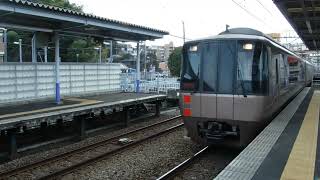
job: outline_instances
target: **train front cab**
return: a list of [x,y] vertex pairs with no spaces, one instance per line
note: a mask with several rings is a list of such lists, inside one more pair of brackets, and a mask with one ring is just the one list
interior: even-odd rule
[[273,49],[261,41],[251,40],[212,40],[214,41],[198,42],[185,45],[183,49],[183,67],[181,77],[181,109],[188,134],[194,141],[207,144],[214,144],[218,143],[229,144],[235,144],[240,147],[248,144],[255,136],[268,122],[274,113],[282,107],[289,98],[293,96],[301,87],[289,83],[289,66],[286,55]]

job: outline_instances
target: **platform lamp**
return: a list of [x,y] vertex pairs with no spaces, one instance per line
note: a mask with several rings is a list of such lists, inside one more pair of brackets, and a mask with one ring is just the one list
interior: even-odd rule
[[77,64],[79,61],[79,53],[76,54],[77,60]]
[[22,39],[19,39],[18,43],[17,41],[12,43],[15,43],[13,44],[19,45],[19,62],[22,63],[23,62],[22,59]]

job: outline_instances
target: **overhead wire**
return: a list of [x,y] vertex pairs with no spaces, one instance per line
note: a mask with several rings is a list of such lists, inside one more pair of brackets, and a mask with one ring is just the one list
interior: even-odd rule
[[[169,34],[169,36],[176,37],[176,38],[185,39],[181,36],[176,35],[172,34]],[[184,38],[187,40],[193,40],[189,38],[188,38]]]
[[263,20],[255,15],[240,4],[234,0],[231,1],[243,10],[252,17],[257,20],[261,22],[266,25],[267,25]]
[[255,0],[270,14],[272,17],[273,15],[269,10],[269,9],[265,7],[265,4],[264,6],[260,0]]

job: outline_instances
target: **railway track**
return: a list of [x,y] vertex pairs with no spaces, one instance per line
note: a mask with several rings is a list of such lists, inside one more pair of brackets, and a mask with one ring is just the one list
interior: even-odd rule
[[175,176],[183,171],[191,165],[202,156],[208,151],[209,147],[210,146],[206,146],[206,147],[202,149],[196,153],[191,157],[187,159],[167,172],[160,177],[156,179],[159,180],[173,179]]
[[[82,167],[109,157],[109,156],[123,151],[129,148],[140,144],[148,140],[165,134],[173,131],[184,125],[183,123],[175,124],[169,128],[159,128],[162,126],[172,123],[181,118],[181,116],[175,116],[175,117],[156,123],[121,134],[99,142],[85,146],[81,148],[65,152],[43,160],[35,162],[4,172],[0,172],[0,179],[9,179],[14,177],[18,179],[28,178],[26,175],[32,176],[29,178],[35,179],[53,179],[58,178],[66,174],[71,173]],[[134,139],[134,141],[122,144],[117,141],[121,138],[127,138]],[[143,133],[143,138],[137,138],[137,137]]]

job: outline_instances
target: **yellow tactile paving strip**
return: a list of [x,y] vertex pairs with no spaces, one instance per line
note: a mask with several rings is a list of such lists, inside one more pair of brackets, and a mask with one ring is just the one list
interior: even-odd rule
[[59,110],[68,108],[72,108],[87,105],[91,105],[99,103],[104,101],[102,101],[92,100],[76,98],[65,98],[65,100],[76,101],[80,102],[77,104],[61,106],[53,107],[49,108],[45,108],[32,111],[23,112],[10,114],[2,115],[1,114],[0,119],[6,118],[10,118],[24,115],[28,115],[36,113],[41,113],[51,111]]
[[319,118],[320,96],[320,91],[314,91],[314,93],[311,100],[307,111],[297,137],[294,144],[283,172],[282,171],[281,180],[314,180],[314,175],[316,156],[317,144],[318,128]]

